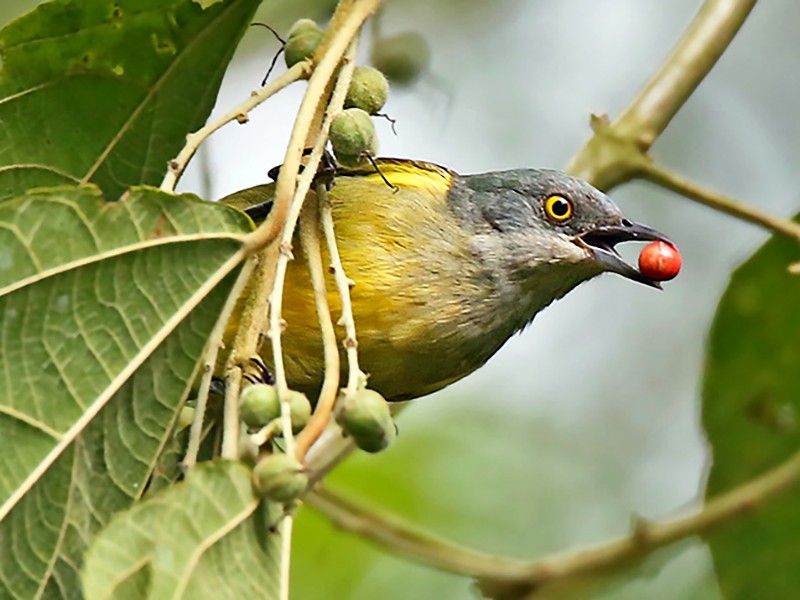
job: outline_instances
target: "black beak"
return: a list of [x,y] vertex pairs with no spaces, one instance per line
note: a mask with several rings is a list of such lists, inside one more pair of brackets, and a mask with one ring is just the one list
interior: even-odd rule
[[623,219],[619,225],[603,226],[584,232],[574,238],[575,243],[583,247],[591,253],[595,261],[602,265],[605,270],[617,273],[627,278],[661,290],[660,283],[644,276],[638,268],[628,263],[616,252],[615,247],[617,243],[628,241],[661,241],[674,245],[667,237],[652,228]]

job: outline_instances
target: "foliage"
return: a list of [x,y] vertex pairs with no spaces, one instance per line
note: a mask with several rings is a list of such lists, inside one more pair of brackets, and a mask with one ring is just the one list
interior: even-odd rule
[[[0,598],[281,598],[287,547],[280,532],[294,504],[278,506],[255,495],[249,462],[218,459],[213,435],[203,440],[205,461],[181,472],[187,436],[177,424],[213,344],[209,341],[251,249],[253,223],[243,212],[189,195],[156,189],[168,169],[176,178],[195,148],[185,137],[206,124],[228,65],[261,0],[53,0],[0,29],[0,355],[0,435],[6,445],[0,467]],[[742,1],[725,36],[708,36],[707,59],[698,69],[679,51],[686,77],[680,86],[651,86],[618,121],[594,118],[595,135],[572,162],[573,171],[606,188],[638,176],[788,236],[771,240],[735,273],[720,303],[710,336],[703,392],[703,424],[714,453],[706,497],[719,497],[795,456],[799,450],[800,278],[786,267],[799,259],[797,226],[676,179],[653,165],[645,154],[745,21],[753,2]],[[398,508],[425,506],[415,517],[478,546],[498,548],[532,511],[544,516],[512,550],[532,556],[559,549],[564,541],[548,530],[547,515],[576,508],[559,505],[540,481],[569,479],[568,447],[530,467],[527,456],[540,454],[546,426],[533,435],[523,424],[506,425],[504,439],[488,444],[485,432],[498,429],[495,407],[483,401],[482,412],[463,416],[459,430],[441,427],[459,408],[443,410],[437,422],[416,423],[416,432],[398,439],[397,450],[375,461],[362,457],[332,478],[344,487],[378,495],[383,504]],[[766,505],[774,491],[750,497],[714,526],[733,519],[718,533],[700,525],[659,545],[643,525],[627,540],[635,550],[602,568],[581,565],[581,552],[530,565],[507,589],[534,590],[561,576],[579,594],[594,593],[605,585],[648,577],[685,546],[673,543],[701,530],[713,555],[720,587],[726,598],[791,598],[798,587],[797,489]],[[355,594],[360,582],[351,574],[387,564],[351,541],[345,543],[318,514],[304,512],[299,527],[301,572],[340,579],[340,589]],[[448,574],[405,564],[399,572],[414,580],[394,591],[401,597],[450,593],[493,578],[453,562]],[[456,494],[459,475],[446,467],[458,454],[471,453],[470,485],[483,484],[468,500]],[[590,494],[614,498],[618,482],[599,478],[574,487],[582,506]],[[385,40],[415,38],[419,55],[407,84],[428,73],[430,55],[425,39],[412,32]],[[498,494],[529,499],[524,511],[495,514],[488,508]],[[306,575],[295,587],[306,597],[329,592]],[[510,478],[505,470],[515,452],[532,477]],[[268,96],[266,85],[233,118],[245,122],[246,112]],[[327,90],[349,77],[337,58]],[[392,534],[392,527],[365,508],[361,516]],[[519,567],[519,561],[491,556],[489,564]],[[642,96],[672,90],[673,96],[644,103]],[[316,127],[328,116],[320,91]],[[432,545],[443,554],[455,546],[438,540]],[[582,532],[569,543],[597,541]],[[388,413],[382,427],[396,433]],[[793,472],[778,492],[799,479]],[[340,2],[342,13],[360,2]],[[283,446],[293,448],[287,425]],[[760,510],[736,521],[747,508]]]
[[[712,497],[743,483],[788,459],[800,449],[800,312],[800,277],[789,272],[787,266],[800,258],[797,242],[775,237],[735,272],[719,306],[711,332],[704,386],[703,422],[712,447],[713,461],[706,494]],[[794,490],[754,514],[709,538],[720,585],[728,598],[790,598],[800,586],[800,574],[794,567],[800,560],[800,546],[797,535],[800,530],[799,492]]]
[[0,154],[0,258],[0,309],[3,319],[0,431],[8,446],[0,467],[0,566],[2,597],[80,597],[79,572],[87,546],[111,516],[142,498],[187,393],[208,337],[233,282],[243,235],[251,229],[251,222],[241,213],[188,196],[176,197],[136,185],[160,182],[167,160],[179,150],[187,132],[203,123],[210,112],[225,68],[257,4],[256,0],[232,0],[204,9],[189,0],[170,2],[52,2],[13,22],[0,32],[3,68],[0,90],[1,149]]

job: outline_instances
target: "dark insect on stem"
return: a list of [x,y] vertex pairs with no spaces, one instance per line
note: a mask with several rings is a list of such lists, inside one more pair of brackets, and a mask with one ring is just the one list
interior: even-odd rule
[[[334,185],[334,178],[337,172],[337,167],[334,159],[330,152],[325,151],[322,156],[314,181],[315,184],[323,183],[329,191]],[[268,171],[268,175],[273,181],[277,181],[282,164],[272,168]],[[308,156],[312,150],[310,147],[303,150],[303,156]],[[305,166],[301,165],[299,171],[301,174]]]
[[254,356],[249,359],[259,372],[259,376],[253,378],[261,381],[258,382],[270,385],[274,385],[275,380],[273,375],[263,361],[258,357]]

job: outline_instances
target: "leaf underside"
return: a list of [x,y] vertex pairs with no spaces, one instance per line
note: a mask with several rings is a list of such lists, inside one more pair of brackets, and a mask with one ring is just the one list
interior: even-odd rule
[[[794,241],[776,237],[767,242],[755,255],[736,271],[719,305],[710,336],[703,393],[703,422],[714,454],[707,489],[707,497],[714,497],[778,465],[800,449],[800,286],[800,277],[789,273],[786,266],[800,260],[800,250]],[[800,588],[800,490],[793,489],[753,514],[709,536],[708,541],[712,552],[720,586],[727,599],[775,598],[794,598]]]
[[0,437],[6,443],[0,467],[0,501],[4,515],[11,509],[0,527],[0,585],[1,597],[79,597],[78,572],[87,543],[112,514],[127,507],[143,493],[190,384],[197,363],[235,275],[241,238],[252,226],[246,217],[228,208],[187,196],[176,197],[148,188],[136,189],[122,202],[104,203],[97,187],[43,189],[0,204],[0,354]]
[[171,598],[203,599],[270,598],[275,596],[278,553],[276,546],[277,536],[266,534],[265,522],[279,514],[277,509],[264,504],[260,506],[253,496],[249,470],[240,464],[231,462],[202,463],[190,472],[184,481],[151,497],[114,519],[98,537],[87,555],[83,581],[86,599]]

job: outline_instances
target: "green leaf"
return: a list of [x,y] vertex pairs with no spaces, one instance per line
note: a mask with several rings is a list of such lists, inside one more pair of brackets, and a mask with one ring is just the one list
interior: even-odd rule
[[203,125],[213,106],[224,71],[260,0],[228,0],[205,9],[191,0],[58,0],[44,4],[0,30],[0,199],[20,195],[30,188],[67,183],[97,183],[108,198],[116,198],[134,184],[158,184],[166,171],[166,163],[180,151],[187,133]]
[[269,535],[267,541],[260,539],[267,534],[262,522],[266,514],[256,510],[259,502],[253,496],[249,470],[238,462],[202,463],[189,473],[186,480],[148,499],[116,517],[100,534],[88,552],[83,576],[84,592],[87,600],[118,598],[128,600],[142,598],[236,599],[246,597],[268,598],[277,597],[276,582],[272,575],[277,572],[278,548],[276,535]]
[[[713,464],[708,481],[707,496],[714,497],[776,466],[800,449],[800,292],[800,277],[789,273],[786,266],[800,259],[800,249],[795,241],[775,237],[769,241],[749,260],[736,271],[720,303],[711,331],[703,393],[703,422],[713,450]],[[800,588],[800,490],[796,489],[708,537],[721,588],[728,599],[773,598],[794,598]]]
[[242,236],[252,225],[242,213],[188,196],[177,197],[146,188],[134,190],[126,200],[104,204],[96,187],[44,189],[0,204],[0,313],[2,320],[0,387],[0,434],[8,445],[0,465],[0,515],[7,516],[0,526],[0,581],[10,597],[31,598],[38,589],[59,589],[58,597],[74,596],[82,550],[113,512],[126,508],[143,493],[193,377],[193,372],[231,285],[238,262]]

